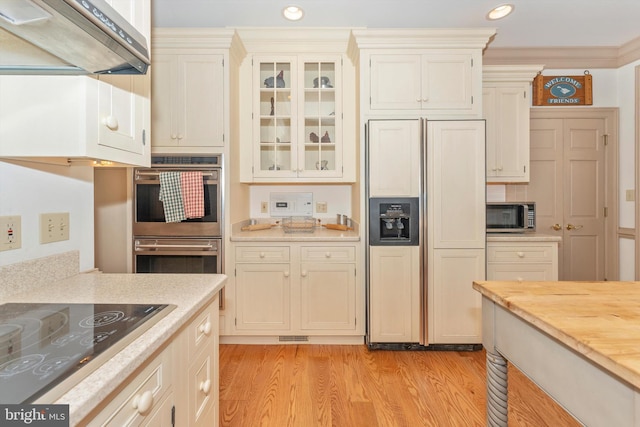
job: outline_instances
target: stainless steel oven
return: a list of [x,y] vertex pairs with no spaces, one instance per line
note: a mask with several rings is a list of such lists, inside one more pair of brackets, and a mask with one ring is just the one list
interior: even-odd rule
[[[188,156],[166,155],[153,155],[151,162],[151,168],[136,168],[134,172],[134,197],[135,201],[133,231],[133,236],[214,237],[221,237],[222,196],[221,187],[222,169],[222,162],[221,155],[196,155]],[[163,204],[159,199],[160,189],[160,173],[165,172],[186,172],[189,171],[201,171],[203,176],[204,196],[204,216],[200,218],[188,219],[181,222],[166,222]]]
[[136,273],[182,273],[214,274],[222,272],[221,247],[221,239],[191,238],[135,238],[134,243],[134,261]]

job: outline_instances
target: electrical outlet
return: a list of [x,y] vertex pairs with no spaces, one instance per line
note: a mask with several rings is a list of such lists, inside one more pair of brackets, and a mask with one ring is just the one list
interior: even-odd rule
[[631,189],[627,189],[626,192],[626,201],[635,201],[635,190]]
[[0,251],[12,250],[21,248],[21,216],[2,216],[0,219]]
[[261,213],[268,213],[269,209],[269,202],[265,201],[262,201],[261,204]]
[[316,212],[319,213],[327,213],[327,202],[316,202]]
[[66,240],[69,240],[69,213],[46,213],[40,215],[40,243],[42,244]]

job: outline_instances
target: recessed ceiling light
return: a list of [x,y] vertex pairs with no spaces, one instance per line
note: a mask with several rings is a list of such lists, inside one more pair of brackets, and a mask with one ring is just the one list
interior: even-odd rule
[[486,18],[489,20],[497,20],[505,17],[514,11],[514,6],[511,4],[504,4],[499,6],[498,6],[493,9],[487,14]]
[[304,12],[300,7],[292,5],[285,7],[282,12],[284,17],[289,20],[294,21],[296,21],[302,19]]

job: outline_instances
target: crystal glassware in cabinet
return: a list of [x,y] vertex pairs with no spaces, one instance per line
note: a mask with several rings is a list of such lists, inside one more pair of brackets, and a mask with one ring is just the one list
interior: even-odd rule
[[259,145],[260,171],[283,171],[292,169],[293,147],[292,135],[294,135],[292,117],[292,67],[290,62],[260,62],[259,67],[260,80],[259,117]]
[[304,170],[335,171],[337,166],[336,157],[336,139],[339,135],[336,131],[336,90],[334,86],[336,81],[336,62],[320,62],[304,62],[303,71],[304,97],[303,103],[304,131],[303,143],[301,148],[304,152]]

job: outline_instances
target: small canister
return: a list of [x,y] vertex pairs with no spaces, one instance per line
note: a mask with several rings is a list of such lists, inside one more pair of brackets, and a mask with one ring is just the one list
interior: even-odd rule
[[340,225],[346,225],[347,223],[347,219],[348,219],[347,215],[339,214],[337,214],[336,221],[337,224]]

